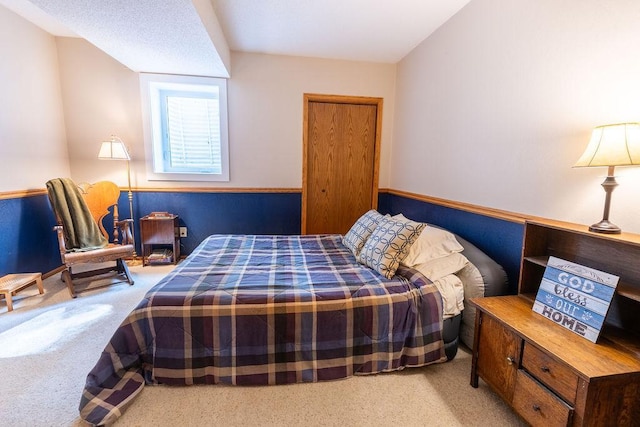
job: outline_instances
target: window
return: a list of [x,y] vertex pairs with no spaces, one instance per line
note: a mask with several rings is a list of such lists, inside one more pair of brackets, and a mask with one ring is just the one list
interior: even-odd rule
[[226,79],[183,76],[140,74],[148,180],[229,181],[226,83]]

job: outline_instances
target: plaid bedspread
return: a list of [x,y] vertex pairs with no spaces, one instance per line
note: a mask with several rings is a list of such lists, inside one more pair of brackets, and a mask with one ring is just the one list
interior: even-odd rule
[[159,383],[177,385],[226,383],[240,385],[262,385],[333,380],[359,374],[370,374],[446,361],[442,339],[442,305],[439,293],[430,281],[413,269],[401,268],[391,281],[357,262],[349,250],[342,245],[340,235],[284,236],[212,235],[202,242],[186,260],[151,289],[116,331],[87,379],[80,403],[80,416],[95,425],[113,422],[144,385]]

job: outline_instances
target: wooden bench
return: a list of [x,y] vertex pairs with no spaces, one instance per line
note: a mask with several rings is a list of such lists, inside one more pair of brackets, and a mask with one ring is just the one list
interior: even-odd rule
[[0,295],[3,295],[6,300],[8,311],[13,311],[13,306],[12,297],[19,291],[34,284],[38,285],[39,294],[43,294],[44,292],[41,275],[41,273],[23,273],[21,274],[10,274],[6,275],[0,279]]

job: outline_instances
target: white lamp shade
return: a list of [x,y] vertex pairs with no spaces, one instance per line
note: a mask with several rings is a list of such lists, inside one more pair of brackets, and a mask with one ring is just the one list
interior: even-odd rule
[[591,139],[585,151],[573,167],[616,166],[640,165],[640,123],[623,123],[601,126],[594,128]]
[[98,156],[99,159],[117,160],[131,160],[127,149],[123,141],[118,138],[113,138],[109,141],[103,141]]

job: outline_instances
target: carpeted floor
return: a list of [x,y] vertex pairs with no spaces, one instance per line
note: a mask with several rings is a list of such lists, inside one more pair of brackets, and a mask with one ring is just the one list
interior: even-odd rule
[[[483,382],[477,390],[469,385],[471,357],[467,349],[461,349],[452,362],[392,373],[357,377],[331,382],[264,387],[204,386],[181,387],[146,386],[115,426],[280,426],[306,425],[313,426],[384,426],[393,425],[416,426],[519,426],[524,424]],[[41,296],[34,287],[21,291],[14,299],[14,311],[8,313],[4,301],[0,301],[0,426],[86,426],[78,417],[78,404],[86,376],[117,327],[150,287],[171,270],[172,266],[138,267],[131,267],[135,280],[134,287],[124,283],[82,293],[75,299],[71,299],[58,274],[44,281],[45,294]]]

